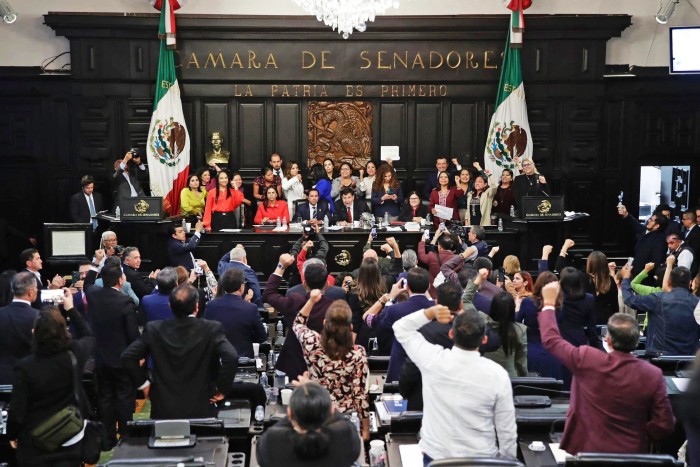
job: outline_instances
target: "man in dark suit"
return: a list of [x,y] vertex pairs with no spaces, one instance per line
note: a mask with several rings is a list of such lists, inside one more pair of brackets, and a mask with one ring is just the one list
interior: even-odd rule
[[167,245],[169,260],[169,265],[174,267],[183,266],[189,271],[197,267],[193,253],[200,241],[202,233],[205,231],[203,223],[199,220],[195,226],[195,232],[188,242],[186,239],[186,231],[180,226],[172,224],[169,228],[170,237]]
[[363,200],[357,200],[353,188],[345,188],[340,191],[341,199],[335,202],[335,213],[337,224],[344,226],[352,226],[353,222],[360,220],[362,213],[366,212],[370,212],[366,202]]
[[693,264],[691,268],[691,274],[695,275],[698,271],[700,263],[700,227],[696,224],[694,211],[689,210],[683,213],[681,218],[683,229],[682,227],[681,238],[684,244],[688,246],[693,250],[694,256]]
[[7,385],[14,384],[15,375],[14,368],[16,362],[30,354],[33,334],[33,328],[38,312],[31,306],[39,292],[34,275],[29,272],[21,272],[12,277],[11,286],[14,301],[4,307],[0,308],[0,327],[2,334],[0,341],[0,384]]
[[[484,313],[489,314],[491,309],[491,304],[494,296],[504,291],[488,280],[481,280],[478,290],[474,296],[473,300],[473,304],[476,309]],[[493,264],[489,258],[485,257],[478,257],[471,266],[477,271],[483,269],[487,269],[489,277],[493,269]]]
[[[373,326],[385,331],[392,339],[391,355],[387,375],[387,381],[398,381],[401,368],[406,357],[403,347],[394,339],[392,327],[394,323],[405,316],[418,310],[433,306],[436,303],[425,295],[430,285],[430,275],[425,268],[414,267],[407,272],[406,279],[406,288],[409,293],[409,300],[385,307],[383,312],[378,315]],[[394,299],[402,289],[401,284],[397,283],[392,287],[390,295],[379,299],[383,302]],[[456,300],[460,303],[461,295],[461,289],[455,285],[457,296]]]
[[223,326],[228,340],[235,348],[239,356],[254,358],[253,343],[261,343],[266,340],[267,334],[256,305],[250,303],[247,299],[252,297],[252,290],[249,289],[247,297],[243,298],[246,280],[244,272],[239,269],[228,269],[220,278],[218,287],[226,294],[207,303],[204,318],[220,322]]
[[134,155],[131,151],[126,153],[122,160],[117,160],[115,164],[115,171],[113,176],[115,187],[115,206],[118,206],[120,198],[128,198],[146,195],[142,187],[138,176],[139,166],[136,164]]
[[122,253],[124,265],[123,269],[127,280],[131,285],[132,289],[140,301],[146,296],[152,294],[155,287],[155,280],[160,270],[152,271],[145,279],[142,273],[138,270],[141,264],[141,259],[139,250],[135,247],[126,247]]
[[32,303],[32,306],[37,309],[41,308],[41,290],[48,288],[51,289],[59,289],[65,285],[65,279],[57,274],[54,277],[50,283],[44,284],[40,272],[43,267],[43,262],[38,251],[38,250],[31,248],[23,250],[20,254],[20,261],[25,267],[25,271],[31,273],[35,278],[37,288],[39,292]]
[[218,264],[218,275],[222,277],[225,272],[231,269],[236,269],[240,270],[244,273],[245,281],[245,290],[244,294],[247,295],[250,289],[253,293],[251,302],[258,307],[263,307],[262,295],[259,281],[255,272],[247,263],[247,254],[242,244],[238,244],[228,253],[222,257]]
[[430,194],[434,188],[438,187],[438,174],[441,172],[448,172],[449,180],[454,180],[455,175],[457,175],[461,169],[461,167],[456,158],[451,159],[453,164],[451,166],[446,156],[439,156],[436,160],[436,171],[429,174],[423,186],[423,199],[430,199]]
[[556,281],[542,288],[543,306],[538,318],[544,348],[565,365],[574,375],[570,406],[560,447],[570,452],[646,453],[650,439],[660,440],[674,431],[675,420],[666,389],[666,382],[660,369],[630,353],[637,348],[639,336],[638,322],[633,317],[620,313],[613,314],[607,322],[608,333],[605,341],[612,350],[608,353],[586,345],[575,347],[564,339],[560,334],[555,314],[560,287]]
[[[286,268],[292,265],[295,260],[292,255],[285,253],[280,256],[278,265],[274,272],[269,276],[266,288],[263,293],[263,299],[282,314],[285,327],[289,331],[296,316],[308,299],[308,295],[292,294],[283,297],[279,291],[279,287]],[[285,340],[277,361],[276,367],[287,374],[291,380],[297,379],[297,377],[307,371],[307,365],[304,359],[301,346],[294,333],[289,332]],[[325,265],[313,264],[307,267],[305,274],[305,286],[308,291],[315,289],[323,290],[326,284],[328,274]],[[312,308],[307,325],[311,329],[320,333],[322,329],[327,309],[333,301],[324,295]]]
[[151,294],[144,297],[142,303],[142,307],[146,316],[146,321],[151,321],[169,319],[173,317],[169,302],[169,297],[170,293],[177,285],[177,271],[172,267],[166,267],[159,271],[156,277],[157,293]]
[[81,191],[72,196],[70,206],[71,221],[75,223],[91,223],[94,232],[97,228],[98,224],[95,215],[99,212],[103,210],[103,203],[102,196],[98,193],[94,193],[94,181],[93,177],[89,175],[84,175],[81,180]]
[[321,222],[327,215],[330,220],[332,214],[329,209],[327,201],[323,200],[319,200],[319,195],[318,190],[312,189],[308,191],[307,202],[301,203],[298,204],[294,215],[294,219],[302,218],[302,220],[314,224]]
[[[235,350],[225,337],[223,325],[216,322],[197,318],[199,297],[196,289],[188,284],[183,284],[172,291],[169,299],[174,319],[149,322],[143,335],[123,352],[121,360],[124,367],[128,368],[134,385],[149,395],[152,403],[151,419],[184,419],[212,417],[216,415],[216,402],[221,401],[230,390],[237,370],[238,358]],[[150,354],[153,359],[152,382],[148,381],[139,361]]]
[[96,338],[95,364],[98,388],[97,396],[100,409],[101,419],[106,431],[108,442],[116,443],[116,425],[119,424],[119,431],[125,435],[127,421],[131,419],[135,406],[135,393],[127,371],[122,367],[120,359],[122,352],[139,337],[135,305],[129,297],[120,291],[126,279],[119,265],[111,261],[106,262],[100,273],[103,281],[103,287],[92,286],[87,291],[88,307],[91,311],[89,315],[92,328]]

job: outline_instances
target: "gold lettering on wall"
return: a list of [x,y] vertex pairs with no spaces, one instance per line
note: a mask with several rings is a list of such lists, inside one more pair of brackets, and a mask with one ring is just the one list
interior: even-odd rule
[[324,69],[335,69],[335,65],[332,65],[326,62],[329,58],[331,52],[329,51],[322,51],[321,54],[321,68]]
[[209,64],[212,63],[214,69],[215,68],[216,68],[220,62],[222,68],[226,68],[223,55],[220,51],[218,55],[214,55],[211,51],[208,55],[204,68],[209,68]]
[[256,69],[261,67],[260,63],[255,61],[256,55],[254,51],[248,51],[248,68],[256,68]]
[[189,60],[187,64],[187,68],[190,68],[191,65],[194,65],[198,70],[200,67],[197,58],[194,52],[191,55]]
[[[439,68],[442,66],[443,62],[443,57],[439,52],[431,51],[430,52],[429,57],[430,68],[433,69]],[[433,60],[435,56],[439,57],[440,62],[436,65]]]
[[371,67],[372,63],[368,56],[370,51],[364,50],[360,53],[360,56],[361,60],[365,61],[366,65],[359,67],[362,69],[367,69]]
[[466,51],[466,56],[467,68],[475,68],[473,69],[479,68],[479,64],[478,62],[474,62],[474,53],[470,51]]
[[496,69],[498,65],[490,65],[489,62],[490,54],[494,54],[496,52],[492,51],[485,51],[484,54],[484,68],[487,69]]
[[241,69],[245,68],[244,67],[242,61],[238,52],[235,52],[233,58],[232,62],[230,66],[232,68],[233,68],[235,64],[237,66]]
[[270,66],[274,66],[275,69],[278,69],[278,67],[275,59],[273,54],[271,52],[268,54],[268,58],[267,61],[265,65],[265,68],[268,68]]

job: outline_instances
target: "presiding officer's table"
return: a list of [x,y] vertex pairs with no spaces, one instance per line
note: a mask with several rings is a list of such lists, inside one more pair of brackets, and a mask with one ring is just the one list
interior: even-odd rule
[[[246,247],[248,264],[256,271],[262,280],[266,280],[276,267],[280,255],[289,251],[302,234],[301,229],[291,229],[280,231],[254,229],[237,232],[218,232],[205,234],[199,244],[195,253],[196,258],[205,260],[212,270],[216,271],[219,260],[237,244],[241,243]],[[371,231],[359,229],[344,229],[321,233],[329,244],[329,251],[326,260],[329,272],[351,271],[359,267],[362,260],[363,249]],[[509,254],[517,254],[519,231],[506,229],[502,232],[488,228],[486,236],[487,243],[492,246],[500,246],[499,254],[495,259],[495,266],[500,266],[501,258]],[[387,237],[395,237],[401,250],[412,249],[417,251],[417,246],[424,232],[389,231],[379,228],[376,240],[371,243],[377,250]]]

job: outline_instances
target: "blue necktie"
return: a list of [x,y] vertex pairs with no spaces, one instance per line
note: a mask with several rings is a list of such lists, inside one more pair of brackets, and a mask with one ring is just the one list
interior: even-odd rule
[[98,224],[97,219],[95,219],[96,213],[96,212],[92,196],[91,194],[88,198],[88,201],[90,214],[92,221],[92,227],[94,231],[96,229]]

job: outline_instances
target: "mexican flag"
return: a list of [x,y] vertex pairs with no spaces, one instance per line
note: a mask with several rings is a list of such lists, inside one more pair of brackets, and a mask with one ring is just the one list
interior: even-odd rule
[[180,214],[180,192],[186,186],[190,163],[190,142],[181,103],[180,91],[175,71],[173,51],[167,47],[166,23],[169,23],[172,17],[171,1],[162,1],[159,34],[161,41],[154,104],[147,143],[147,152],[151,191],[154,196],[162,196],[164,210],[172,216]]
[[[513,170],[514,175],[518,175],[517,166],[513,158],[532,158],[533,147],[527,112],[521,66],[520,48],[522,40],[522,28],[523,22],[522,9],[511,12],[511,23],[505,49],[496,102],[496,109],[492,117],[487,137],[484,158],[486,170],[490,170],[494,178],[498,180],[504,167]],[[521,41],[514,44],[513,41]]]

